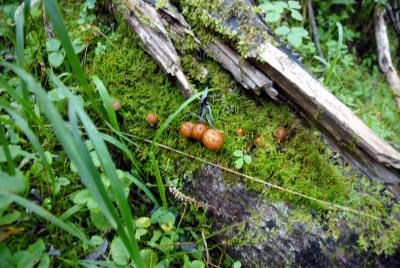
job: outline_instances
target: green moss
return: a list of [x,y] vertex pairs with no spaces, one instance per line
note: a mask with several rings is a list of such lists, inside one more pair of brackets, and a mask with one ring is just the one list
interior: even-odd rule
[[[207,32],[207,30],[211,30],[221,38],[224,39],[228,39],[234,42],[241,56],[245,58],[249,57],[252,51],[257,49],[258,43],[267,41],[276,44],[276,42],[272,36],[266,32],[262,26],[258,27],[248,22],[253,20],[255,8],[247,4],[243,1],[233,1],[228,5],[223,5],[224,1],[217,1],[201,0],[197,1],[185,0],[180,1],[186,19],[195,30],[196,33],[200,33],[198,36],[205,44],[200,31]],[[233,28],[228,24],[237,25]],[[210,36],[209,32],[206,36]],[[209,41],[211,39],[206,37]]]

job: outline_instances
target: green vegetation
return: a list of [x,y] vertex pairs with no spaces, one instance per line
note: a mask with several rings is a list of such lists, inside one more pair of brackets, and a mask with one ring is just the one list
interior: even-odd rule
[[[393,216],[400,211],[398,202],[389,208],[384,205],[393,201],[390,193],[379,184],[362,179],[347,166],[333,162],[334,156],[315,129],[305,127],[288,106],[261,99],[253,99],[217,64],[209,58],[199,60],[189,54],[184,57],[182,66],[200,93],[185,102],[177,89],[146,53],[139,40],[122,21],[110,20],[100,3],[90,0],[79,3],[63,1],[61,12],[66,24],[65,28],[55,2],[49,0],[28,10],[16,1],[0,6],[1,71],[0,82],[0,267],[69,267],[73,266],[204,267],[206,250],[222,256],[213,263],[225,267],[241,267],[214,241],[208,241],[208,250],[202,238],[214,236],[211,222],[205,211],[178,201],[165,192],[171,185],[185,193],[184,185],[203,164],[158,147],[157,142],[225,167],[240,169],[243,173],[309,196],[352,208],[380,218],[384,224],[368,217],[331,209],[318,203],[284,192],[269,189],[256,181],[246,180],[247,187],[260,193],[271,202],[289,201],[294,207],[290,222],[311,222],[309,211],[314,211],[318,217],[324,217],[334,238],[338,238],[337,222],[343,218],[353,227],[362,230],[358,242],[360,250],[371,250],[376,253],[394,254],[400,244],[400,222]],[[342,20],[329,17],[328,34],[321,35],[327,59],[325,65],[317,66],[311,52],[312,43],[301,33],[299,51],[304,52],[306,65],[323,78],[331,70],[332,75],[328,84],[337,95],[353,108],[380,135],[395,144],[400,145],[399,126],[393,123],[400,119],[389,89],[374,65],[373,56],[356,65],[356,53],[336,41],[336,22]],[[201,144],[181,137],[178,130],[180,124],[187,119],[197,121],[199,106],[197,98],[207,83],[210,89],[209,102],[212,108],[216,127],[225,133],[224,149],[217,153],[206,150]],[[295,34],[300,18],[300,2],[292,3],[279,12],[279,16],[291,15],[282,21],[294,26],[289,30]],[[231,239],[228,243],[256,243],[266,237],[254,239],[245,233]],[[157,113],[160,123],[158,128],[149,127],[144,117],[150,112]],[[197,51],[192,39],[180,45],[187,53]],[[344,27],[344,39],[356,36],[355,30]],[[122,109],[116,113],[111,105],[114,98],[122,103]],[[275,133],[282,126],[287,136],[278,140]],[[329,12],[328,3],[317,17],[318,21]],[[232,184],[241,179],[227,174],[225,180]],[[103,256],[101,261],[86,259],[92,253]],[[372,93],[364,88],[372,83],[377,87]],[[219,7],[206,1],[198,1],[210,8]],[[237,128],[245,129],[244,137],[236,135]],[[21,16],[14,22],[14,13],[18,7]],[[299,42],[298,37],[288,37],[288,42]],[[107,250],[101,251],[107,241],[111,244]],[[208,69],[208,78],[200,69]]]

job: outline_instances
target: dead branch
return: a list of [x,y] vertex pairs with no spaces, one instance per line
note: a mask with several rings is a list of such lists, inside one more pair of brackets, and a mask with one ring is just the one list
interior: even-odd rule
[[394,66],[391,59],[389,42],[387,30],[387,26],[384,17],[384,11],[380,11],[377,5],[374,12],[375,28],[375,36],[377,45],[378,55],[378,63],[381,70],[385,75],[388,82],[393,92],[398,107],[400,110],[400,79]]

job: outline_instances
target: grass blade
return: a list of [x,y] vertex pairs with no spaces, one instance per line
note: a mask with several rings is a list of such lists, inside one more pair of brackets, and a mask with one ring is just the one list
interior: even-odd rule
[[96,86],[96,88],[100,95],[107,114],[108,115],[108,119],[111,124],[115,129],[119,131],[120,130],[116,115],[113,107],[112,100],[107,91],[104,85],[100,79],[96,76],[92,76],[92,80],[93,80]]
[[128,172],[124,172],[125,176],[130,180],[149,197],[150,200],[153,201],[154,204],[159,207],[160,205],[156,198],[154,196],[144,183],[134,176]]
[[123,236],[120,236],[135,262],[140,267],[144,266],[139,253],[139,247],[135,235],[135,228],[133,224],[131,210],[128,202],[125,196],[122,185],[117,173],[116,168],[104,141],[101,137],[99,132],[93,123],[80,105],[72,102],[83,126],[92,143],[100,161],[103,170],[110,182],[122,217],[127,230],[125,241]]
[[7,162],[8,174],[12,176],[16,174],[16,169],[15,164],[10,152],[6,135],[3,125],[0,125],[0,142],[2,146],[2,149],[7,160]]
[[205,91],[206,90],[204,90],[192,96],[183,103],[180,106],[174,113],[170,115],[167,119],[160,127],[156,133],[155,138],[154,136],[153,141],[150,152],[150,159],[152,163],[156,178],[158,190],[160,195],[160,197],[164,207],[167,208],[167,203],[165,191],[165,186],[162,179],[159,168],[158,163],[155,157],[154,150],[155,152],[155,145],[162,134],[175,117],[185,108],[192,102],[201,96]]
[[[35,94],[43,112],[46,116],[52,125],[58,140],[61,142],[65,151],[72,162],[76,167],[81,177],[88,189],[94,196],[105,217],[115,229],[127,248],[132,258],[138,267],[144,267],[143,262],[140,256],[137,241],[135,237],[133,222],[129,205],[127,201],[124,197],[121,185],[116,173],[115,167],[109,154],[104,142],[100,137],[96,128],[87,115],[79,105],[79,101],[76,97],[72,96],[69,102],[69,107],[71,124],[74,125],[75,131],[73,131],[75,138],[71,134],[69,130],[54,105],[50,100],[45,92],[30,74],[12,64],[0,62],[0,65],[7,67],[15,73],[29,85],[29,89]],[[94,146],[102,165],[103,169],[110,180],[114,192],[117,198],[117,202],[121,210],[121,214],[124,220],[125,225],[122,225],[107,193],[100,179],[100,176],[91,159],[86,146],[83,146],[80,136],[78,138],[77,114],[84,126]]]
[[324,80],[325,85],[328,85],[329,82],[333,73],[334,73],[336,67],[341,57],[341,48],[343,44],[343,27],[341,23],[339,22],[336,23],[338,30],[338,45],[336,54],[334,59],[330,65],[330,67]]

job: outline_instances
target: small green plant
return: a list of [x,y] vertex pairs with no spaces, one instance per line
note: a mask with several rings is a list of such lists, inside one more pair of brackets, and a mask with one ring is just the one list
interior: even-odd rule
[[[61,47],[61,43],[58,39],[54,38],[50,38],[46,43],[46,49],[48,53],[49,53],[48,58],[50,65],[56,68],[60,67],[63,62],[64,62],[65,54],[65,50]],[[75,53],[78,54],[84,50],[85,46],[85,45],[81,40],[77,39],[78,40],[74,40],[72,44],[74,49]]]
[[262,1],[259,7],[265,14],[265,21],[271,25],[275,26],[274,32],[279,36],[285,39],[291,45],[295,47],[300,47],[303,43],[303,39],[306,39],[308,36],[308,32],[301,26],[292,26],[298,22],[303,22],[303,17],[300,12],[301,4],[297,1]]
[[235,163],[235,168],[238,169],[243,169],[241,168],[245,165],[243,164],[249,164],[252,162],[252,158],[250,155],[246,154],[245,154],[243,150],[236,150],[233,152],[233,156],[237,158],[234,163]]

